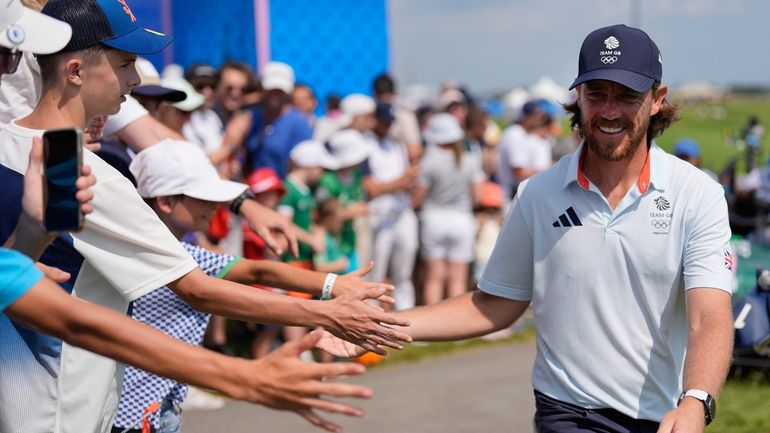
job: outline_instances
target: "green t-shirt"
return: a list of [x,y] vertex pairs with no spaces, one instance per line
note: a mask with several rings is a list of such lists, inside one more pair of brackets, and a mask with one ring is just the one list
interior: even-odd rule
[[338,241],[335,236],[328,232],[326,234],[326,240],[325,244],[326,248],[325,253],[321,254],[315,254],[313,258],[314,264],[326,264],[334,262],[339,259],[343,257],[343,255],[339,249],[339,245]]
[[[319,202],[330,197],[335,198],[344,206],[348,206],[352,203],[363,200],[364,196],[362,183],[363,175],[362,169],[360,167],[353,170],[344,180],[334,172],[325,172],[320,179],[316,192],[316,196]],[[353,225],[352,220],[346,220],[343,226],[340,236],[339,248],[343,255],[349,255],[355,250],[356,244],[356,237]]]
[[[293,212],[292,222],[299,227],[309,232],[311,226],[313,211],[316,205],[315,200],[310,189],[304,185],[297,185],[289,179],[284,180],[284,186],[286,193],[279,205],[292,208]],[[288,254],[282,256],[282,261],[310,261],[313,257],[313,249],[308,245],[303,243],[299,243],[299,257],[294,257]]]

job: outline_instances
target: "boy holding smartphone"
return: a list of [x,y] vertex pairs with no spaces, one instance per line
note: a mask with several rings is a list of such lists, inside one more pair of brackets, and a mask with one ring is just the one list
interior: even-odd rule
[[[71,273],[73,282],[62,285],[75,296],[120,312],[126,312],[128,302],[166,285],[197,309],[246,320],[268,313],[278,322],[301,320],[303,325],[314,323],[337,327],[336,332],[355,343],[374,348],[378,344],[401,347],[397,340],[408,340],[406,333],[391,330],[381,324],[408,324],[377,310],[360,299],[347,299],[345,312],[333,311],[331,303],[318,303],[300,319],[281,299],[266,305],[254,295],[255,290],[206,276],[149,207],[144,204],[128,180],[89,151],[84,150],[84,159],[99,180],[94,187],[93,213],[88,215],[82,232],[57,238],[40,260]],[[43,84],[42,100],[31,114],[8,125],[1,133],[0,163],[18,173],[23,173],[32,139],[48,129],[84,126],[93,116],[116,113],[130,88],[139,83],[134,64],[137,53],[152,53],[163,49],[170,41],[169,37],[140,27],[125,1],[87,0],[77,2],[51,0],[43,10],[44,14],[69,22],[73,30],[71,41],[57,54],[39,57]],[[122,365],[51,338],[17,328],[3,316],[0,320],[0,359],[5,363],[0,372],[0,394],[10,393],[14,398],[4,398],[0,416],[0,431],[57,432],[109,431],[117,403],[117,392],[122,376]],[[1,197],[4,212],[18,215],[20,182],[9,183]],[[341,313],[366,318],[349,329],[338,328],[334,319]],[[297,410],[317,426],[324,423],[307,405]],[[367,293],[372,297],[383,295],[386,289]],[[0,227],[2,234],[7,235],[11,229]]]

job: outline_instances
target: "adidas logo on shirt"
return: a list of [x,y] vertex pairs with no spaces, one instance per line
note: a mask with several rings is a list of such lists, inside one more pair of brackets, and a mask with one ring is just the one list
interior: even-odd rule
[[563,227],[582,226],[582,222],[581,222],[573,208],[574,207],[569,207],[565,212],[559,216],[557,220],[553,223],[553,227]]

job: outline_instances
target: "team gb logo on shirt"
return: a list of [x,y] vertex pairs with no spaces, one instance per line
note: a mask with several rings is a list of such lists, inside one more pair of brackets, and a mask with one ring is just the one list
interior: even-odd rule
[[672,223],[672,218],[673,214],[671,202],[667,198],[661,195],[651,201],[648,212],[650,224],[653,234],[668,234]]

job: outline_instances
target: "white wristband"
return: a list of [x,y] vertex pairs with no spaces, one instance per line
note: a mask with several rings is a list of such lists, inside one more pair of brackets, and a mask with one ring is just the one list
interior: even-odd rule
[[333,273],[328,273],[325,279],[322,290],[321,300],[328,300],[332,299],[332,293],[333,287],[337,277],[337,275]]

